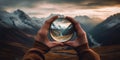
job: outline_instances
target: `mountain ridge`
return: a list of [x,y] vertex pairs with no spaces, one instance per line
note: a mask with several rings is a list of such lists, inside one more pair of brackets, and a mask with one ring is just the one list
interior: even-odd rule
[[109,17],[104,21],[96,26],[91,32],[92,36],[94,37],[96,41],[103,45],[107,45],[116,44],[120,44],[120,40],[119,42],[120,36],[119,38],[120,34],[120,13],[116,13],[118,14],[115,14]]

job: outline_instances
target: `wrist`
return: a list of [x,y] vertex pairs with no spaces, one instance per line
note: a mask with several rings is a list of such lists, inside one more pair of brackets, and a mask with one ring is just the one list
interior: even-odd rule
[[77,47],[74,47],[74,50],[77,52],[81,52],[86,50],[90,50],[89,49],[88,43],[84,43],[86,44],[83,44]]

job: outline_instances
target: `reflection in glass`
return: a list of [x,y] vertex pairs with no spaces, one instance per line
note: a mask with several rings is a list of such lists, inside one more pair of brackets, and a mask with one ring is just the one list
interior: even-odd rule
[[59,18],[53,22],[50,27],[50,36],[51,36],[53,40],[55,40],[59,42],[63,42],[67,41],[71,39],[73,35],[73,30],[74,30],[73,26],[71,22],[63,18]]

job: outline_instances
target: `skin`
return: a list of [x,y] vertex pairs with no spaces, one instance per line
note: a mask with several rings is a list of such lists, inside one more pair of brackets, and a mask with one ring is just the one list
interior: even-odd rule
[[30,49],[24,56],[23,60],[44,60],[44,56],[43,54],[48,52],[46,51],[54,47],[58,46],[62,46],[67,45],[73,47],[77,53],[77,55],[79,58],[79,60],[100,60],[100,56],[95,52],[91,49],[89,48],[87,39],[85,31],[81,28],[80,24],[73,19],[74,18],[68,17],[66,17],[64,18],[70,21],[71,21],[74,26],[77,33],[77,37],[76,39],[72,41],[62,42],[53,41],[51,42],[48,37],[49,28],[52,22],[58,18],[58,16],[55,16],[51,18],[45,22],[45,23],[38,32],[35,38],[36,41],[38,41],[34,43],[36,43],[33,48]]
[[51,42],[48,37],[49,28],[52,22],[58,18],[58,16],[55,16],[46,21],[44,25],[42,27],[38,32],[35,38],[35,40],[36,40],[43,43],[44,44],[50,48],[52,48],[58,46],[63,46],[63,43],[57,42],[58,41]]
[[73,19],[74,18],[69,17],[65,17],[65,19],[66,19],[73,23],[75,27],[76,31],[78,34],[77,33],[78,37],[76,40],[70,41],[69,41],[62,43],[55,41],[51,42],[47,36],[48,36],[49,28],[52,22],[58,18],[58,16],[55,16],[46,21],[44,25],[42,27],[38,32],[35,38],[35,40],[36,40],[43,43],[50,48],[56,47],[57,46],[61,46],[68,45],[72,47],[77,47],[83,44],[88,43],[86,36],[86,35],[85,31],[81,28],[80,24]]
[[74,26],[77,33],[77,37],[78,36],[75,40],[66,42],[64,44],[68,45],[72,47],[77,47],[82,45],[88,43],[86,35],[86,32],[81,28],[80,23],[79,23],[72,18],[70,17],[66,17],[66,19],[70,21],[70,23],[71,21]]

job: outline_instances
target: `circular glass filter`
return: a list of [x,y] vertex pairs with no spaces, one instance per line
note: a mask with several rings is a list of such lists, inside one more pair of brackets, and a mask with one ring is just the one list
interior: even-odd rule
[[59,42],[63,42],[67,41],[71,39],[74,33],[74,29],[72,23],[66,19],[62,18],[59,18],[54,21],[53,22],[50,27],[50,33],[49,31],[51,38],[52,36],[52,39]]

